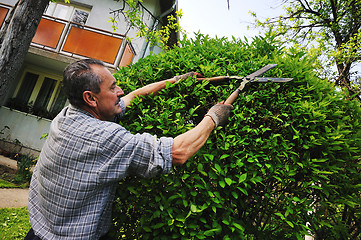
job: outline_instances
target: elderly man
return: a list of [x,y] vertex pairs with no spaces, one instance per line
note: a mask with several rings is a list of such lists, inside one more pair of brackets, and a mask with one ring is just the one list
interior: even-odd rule
[[139,134],[132,134],[123,127],[118,124],[111,122],[116,116],[124,114],[126,108],[136,96],[154,93],[164,88],[167,82],[173,83],[180,79],[186,78],[194,73],[187,74],[147,85],[124,96],[122,89],[116,85],[116,80],[100,60],[87,59],[72,63],[65,69],[63,79],[63,86],[70,105],[62,110],[52,122],[48,137],[45,143],[34,171],[29,192],[29,215],[32,228],[25,239],[99,239],[106,234],[109,229],[111,221],[111,210],[118,181],[128,175],[133,174],[148,177],[163,173],[168,173],[173,165],[180,165],[184,163],[203,146],[213,129],[219,125],[226,124],[232,105],[218,104],[212,107],[200,123],[192,129],[174,138],[166,137],[158,138],[147,133]]

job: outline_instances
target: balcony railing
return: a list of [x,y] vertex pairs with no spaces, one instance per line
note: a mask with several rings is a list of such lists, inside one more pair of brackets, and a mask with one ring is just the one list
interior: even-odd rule
[[0,6],[0,30],[2,26],[10,9],[11,9],[10,6],[5,5],[1,5],[3,6]]
[[[111,67],[114,68],[126,66],[131,63],[135,54],[131,44],[125,40],[125,36],[111,32],[83,25],[45,15],[43,15],[31,44],[32,46],[57,53],[63,55],[79,58],[89,57],[101,60]],[[9,6],[1,5],[0,8],[0,26],[1,26],[9,10]]]

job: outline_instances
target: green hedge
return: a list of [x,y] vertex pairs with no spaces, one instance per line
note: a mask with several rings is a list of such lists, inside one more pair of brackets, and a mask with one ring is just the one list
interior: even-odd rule
[[[129,239],[303,239],[308,230],[322,239],[343,239],[360,236],[360,192],[361,187],[360,166],[360,107],[357,102],[345,100],[342,92],[336,90],[331,83],[316,76],[312,65],[313,61],[297,49],[283,49],[272,35],[241,40],[213,39],[199,34],[195,40],[182,40],[181,47],[143,59],[127,68],[123,68],[115,74],[120,86],[127,92],[149,83],[191,71],[197,71],[206,76],[233,75],[245,76],[270,63],[277,63],[277,67],[264,75],[274,77],[293,77],[294,81],[286,83],[258,83],[248,84],[234,104],[233,114],[227,127],[214,130],[204,147],[183,166],[175,168],[171,174],[151,179],[131,177],[125,179],[120,183],[114,208],[114,225],[111,233],[112,237]],[[193,79],[168,86],[157,95],[137,99],[121,121],[122,125],[133,133],[145,131],[160,136],[176,136],[190,129],[201,120],[209,108],[216,103],[226,99],[241,83],[235,80],[214,84],[198,82]]]

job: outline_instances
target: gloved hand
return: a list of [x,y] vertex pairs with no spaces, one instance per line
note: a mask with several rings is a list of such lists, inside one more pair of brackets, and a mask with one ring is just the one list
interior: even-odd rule
[[206,115],[206,116],[210,116],[214,122],[217,128],[219,126],[224,126],[227,124],[230,113],[230,112],[233,108],[233,106],[228,104],[223,104],[223,102],[222,102],[215,105],[210,109]]
[[189,77],[194,77],[192,76],[196,75],[196,77],[202,77],[202,75],[196,72],[188,72],[190,73],[182,74],[183,75],[174,76],[175,82],[175,83],[182,79],[187,79]]

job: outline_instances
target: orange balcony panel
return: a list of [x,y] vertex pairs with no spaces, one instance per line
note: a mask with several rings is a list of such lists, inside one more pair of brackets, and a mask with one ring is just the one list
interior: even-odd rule
[[122,39],[106,35],[76,27],[71,27],[69,34],[63,48],[63,51],[76,54],[87,57],[98,59],[111,64],[114,64],[117,55],[121,45]]
[[124,67],[130,64],[132,61],[134,54],[129,44],[127,44],[124,50],[124,51],[123,55],[119,64],[120,67]]
[[9,9],[1,7],[0,8],[0,27],[1,27],[9,10]]
[[54,48],[56,48],[61,35],[65,25],[64,23],[57,22],[50,20],[42,18],[39,24],[35,35],[32,41],[32,42],[56,49]]

